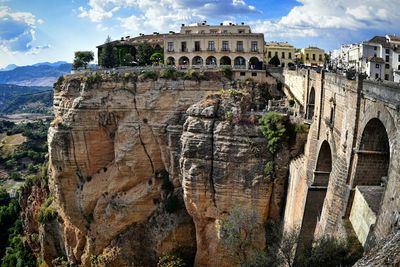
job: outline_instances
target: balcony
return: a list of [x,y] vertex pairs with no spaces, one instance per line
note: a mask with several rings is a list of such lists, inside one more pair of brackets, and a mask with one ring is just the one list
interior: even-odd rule
[[251,52],[254,53],[258,53],[259,51],[259,49],[257,48],[255,49],[251,49]]
[[238,48],[237,47],[236,52],[244,52],[244,49],[242,48]]
[[230,52],[230,49],[228,48],[223,48],[222,47],[221,52]]
[[213,48],[214,47],[209,47],[208,46],[207,51],[215,51],[215,47]]
[[181,48],[180,52],[188,52],[188,49],[186,48]]
[[168,49],[167,51],[168,53],[172,53],[175,52],[174,49]]
[[199,48],[195,48],[191,51],[194,52],[200,52],[203,51]]

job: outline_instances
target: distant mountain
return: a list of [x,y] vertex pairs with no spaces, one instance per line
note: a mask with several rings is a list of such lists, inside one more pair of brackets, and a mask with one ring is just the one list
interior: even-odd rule
[[48,62],[44,62],[36,63],[30,66],[42,66],[46,65],[48,66],[57,67],[61,65],[68,64],[69,64],[68,62],[64,61],[57,61],[53,63]]
[[15,65],[16,64],[10,64],[8,65],[4,68],[0,68],[0,71],[9,71],[14,69],[19,66]]
[[59,61],[60,62],[50,63],[47,62],[43,63],[38,63],[34,65],[30,66],[22,66],[8,71],[4,71],[0,72],[0,84],[11,84],[25,86],[53,86],[53,84],[60,76],[71,72],[72,64]]
[[52,87],[28,86],[30,87],[7,84],[0,84],[0,114],[19,113],[42,113],[47,114],[51,113],[52,102],[53,98],[53,92]]

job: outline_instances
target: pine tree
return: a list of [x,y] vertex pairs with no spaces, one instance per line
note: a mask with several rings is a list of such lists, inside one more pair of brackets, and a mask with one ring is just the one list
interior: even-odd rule
[[105,42],[105,44],[102,50],[102,52],[100,60],[100,65],[103,67],[108,68],[112,68],[116,66],[116,55],[115,50],[111,42],[111,40],[110,36],[108,36]]

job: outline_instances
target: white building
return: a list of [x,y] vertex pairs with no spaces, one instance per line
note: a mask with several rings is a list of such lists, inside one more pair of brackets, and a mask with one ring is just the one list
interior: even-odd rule
[[353,69],[360,73],[364,73],[371,79],[379,79],[398,82],[400,81],[400,59],[399,55],[400,51],[400,38],[392,35],[388,35],[386,36],[376,36],[371,39],[370,40],[357,45],[349,45],[346,55],[342,56],[342,58],[347,58],[347,62],[343,60],[347,66],[345,69]]
[[344,44],[338,49],[336,49],[332,51],[331,59],[332,61],[332,65],[336,67],[337,68],[343,69],[347,69],[349,64],[349,58],[348,60],[349,50],[353,47],[358,46],[358,44]]

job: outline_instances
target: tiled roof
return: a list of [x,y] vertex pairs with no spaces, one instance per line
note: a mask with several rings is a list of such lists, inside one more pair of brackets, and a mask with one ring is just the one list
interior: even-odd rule
[[384,58],[371,56],[367,59],[371,62],[380,63],[382,64],[385,63],[383,59]]
[[376,36],[374,37],[367,42],[369,43],[380,44],[384,47],[387,48],[391,47],[390,46],[386,38],[387,37],[381,36]]

